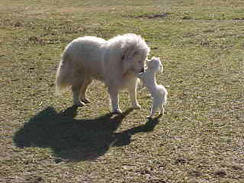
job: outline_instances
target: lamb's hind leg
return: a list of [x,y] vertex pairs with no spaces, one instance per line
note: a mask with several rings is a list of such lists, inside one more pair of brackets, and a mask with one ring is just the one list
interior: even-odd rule
[[152,118],[156,112],[157,108],[157,106],[153,103],[151,107],[151,111],[149,116],[148,117],[148,118]]
[[164,115],[165,111],[164,106],[162,104],[160,111],[160,115]]
[[157,111],[160,105],[160,104],[163,105],[161,104],[160,100],[159,100],[155,98],[153,98],[153,102],[151,108],[151,112],[149,116],[147,117],[152,118]]
[[160,115],[164,115],[165,111],[165,108],[164,107],[166,103],[167,99],[167,93],[166,93],[163,98],[161,102],[160,109]]

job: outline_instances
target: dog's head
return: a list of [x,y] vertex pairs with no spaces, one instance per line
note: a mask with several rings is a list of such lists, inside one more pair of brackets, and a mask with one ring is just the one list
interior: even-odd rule
[[163,72],[163,66],[160,60],[161,59],[157,57],[153,57],[151,60],[147,60],[146,64],[147,64],[148,69],[149,69],[155,72],[161,72],[159,71]]
[[129,72],[131,72],[137,75],[142,72],[144,72],[145,65],[145,61],[150,51],[150,49],[147,45],[145,41],[140,36],[133,34],[127,34],[123,35],[126,38],[122,47],[122,52],[121,59],[123,63],[123,67],[124,73]]

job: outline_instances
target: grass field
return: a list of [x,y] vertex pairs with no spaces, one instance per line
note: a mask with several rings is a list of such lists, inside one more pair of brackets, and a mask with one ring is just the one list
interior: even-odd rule
[[[212,1],[196,0],[130,0],[122,1],[108,0],[70,1],[60,0],[0,0],[0,7],[0,144],[0,182],[18,183],[47,182],[149,182],[153,183],[196,182],[211,182],[239,183],[244,182],[244,39],[244,2],[240,0],[216,0]],[[138,101],[143,106],[141,110],[129,110],[130,102],[126,92],[121,92],[120,103],[124,116],[110,116],[109,111],[109,98],[103,83],[94,82],[89,86],[88,97],[92,103],[79,109],[72,107],[72,100],[70,91],[61,96],[56,96],[54,83],[57,66],[64,47],[75,38],[86,35],[100,36],[106,39],[128,32],[132,32],[143,36],[151,48],[151,56],[159,56],[164,63],[164,72],[157,76],[158,82],[166,86],[170,95],[165,116],[149,120],[145,117],[149,114],[151,100],[146,90],[138,90]]]

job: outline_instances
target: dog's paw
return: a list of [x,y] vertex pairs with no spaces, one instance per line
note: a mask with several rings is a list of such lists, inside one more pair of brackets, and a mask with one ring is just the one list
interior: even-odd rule
[[90,103],[91,102],[87,99],[85,98],[80,100],[82,101],[82,102],[86,104]]
[[113,109],[112,114],[122,114],[122,111],[119,109]]
[[85,103],[81,101],[78,101],[74,103],[74,106],[81,107],[85,105]]

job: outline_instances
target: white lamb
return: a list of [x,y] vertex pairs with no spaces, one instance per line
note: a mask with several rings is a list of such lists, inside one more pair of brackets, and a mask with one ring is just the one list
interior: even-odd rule
[[149,116],[148,117],[150,118],[156,113],[159,108],[160,110],[160,115],[163,114],[164,114],[164,105],[165,105],[167,101],[167,97],[168,93],[166,89],[163,85],[158,85],[156,81],[156,73],[160,71],[163,71],[163,66],[161,63],[160,58],[154,57],[152,59],[147,61],[147,68],[145,71],[145,72],[139,74],[138,77],[142,80],[143,84],[143,86],[146,86],[151,94],[153,101],[151,108],[151,112]]

